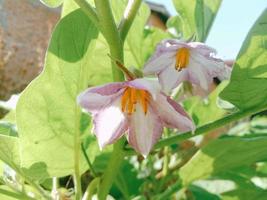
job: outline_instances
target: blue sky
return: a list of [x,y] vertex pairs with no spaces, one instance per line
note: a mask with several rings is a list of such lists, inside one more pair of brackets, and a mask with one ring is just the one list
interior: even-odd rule
[[[265,8],[267,8],[267,0],[223,0],[219,11],[209,35],[209,36],[206,42],[209,45],[217,49],[219,56],[224,59],[230,59],[235,58],[249,30],[255,21],[260,15]],[[172,0],[149,0],[154,2],[164,4],[171,14],[175,16],[175,10],[172,4]]]

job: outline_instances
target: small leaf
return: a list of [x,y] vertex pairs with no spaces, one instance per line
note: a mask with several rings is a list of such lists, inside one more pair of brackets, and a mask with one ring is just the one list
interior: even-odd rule
[[[196,125],[200,126],[209,123],[218,119],[222,117],[226,114],[225,110],[219,108],[217,104],[217,100],[218,94],[222,91],[226,84],[225,83],[221,83],[207,98],[203,100],[203,99],[197,96],[191,98],[184,101],[184,105],[186,110],[189,112],[193,119]],[[213,114],[211,116],[210,112],[211,113]]]

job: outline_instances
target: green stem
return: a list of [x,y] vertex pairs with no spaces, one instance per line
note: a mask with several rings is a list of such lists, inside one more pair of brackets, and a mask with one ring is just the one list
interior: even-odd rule
[[15,198],[13,199],[28,200],[35,200],[34,198],[30,197],[25,194],[22,193],[12,192],[8,190],[2,189],[0,187],[0,193],[5,195],[9,197],[12,197],[12,199]]
[[81,187],[80,170],[80,158],[81,148],[80,131],[79,123],[80,121],[80,117],[77,116],[81,116],[81,112],[78,107],[76,107],[77,111],[76,109],[76,129],[74,137],[74,174],[73,179],[74,177],[75,193],[75,198],[76,200],[80,200],[81,198],[82,191]]
[[[99,19],[100,29],[106,40],[109,45],[111,57],[117,60],[123,64],[123,43],[120,37],[119,31],[118,31],[111,9],[109,0],[95,0],[95,4],[97,12]],[[124,145],[124,139],[120,139],[120,140],[116,142],[113,146],[113,152],[110,158],[100,183],[98,193],[98,200],[105,200],[108,194],[114,180],[120,168],[120,166],[124,158],[124,153],[123,149]],[[113,80],[116,81],[124,81],[124,76],[122,71],[117,67],[115,63],[111,61],[112,66]]]
[[97,173],[96,173],[90,160],[86,152],[86,150],[83,143],[82,142],[81,146],[83,154],[86,160],[90,170],[91,170],[92,175],[95,177],[97,177]]
[[[100,24],[100,29],[105,38],[109,45],[111,57],[116,59],[123,63],[123,44],[120,38],[120,37],[112,12],[109,1],[107,0],[95,0],[95,4]],[[113,80],[116,81],[124,81],[124,76],[122,71],[118,69],[118,68],[115,63],[111,61],[112,65]]]
[[120,168],[120,166],[123,160],[125,155],[123,149],[123,148],[125,144],[125,140],[123,139],[118,140],[113,146],[113,151],[108,164],[102,178],[102,181],[101,181],[98,193],[98,199],[101,200],[106,200],[106,196],[107,196],[109,191],[116,176]]
[[100,178],[98,177],[94,179],[93,179],[90,184],[89,184],[83,197],[82,200],[91,200],[93,196],[96,192],[100,181]]
[[90,19],[94,24],[97,28],[99,26],[99,22],[98,17],[96,13],[95,8],[94,8],[85,0],[75,0],[75,2],[79,5],[82,10]]
[[[164,149],[164,158],[163,163],[162,176],[164,177],[168,174],[169,168],[169,146],[165,146]],[[165,129],[165,134],[166,138],[168,138],[170,134],[170,130],[169,129]]]
[[267,108],[266,104],[265,106],[260,105],[262,106],[258,106],[250,108],[246,110],[237,112],[229,115],[223,118],[207,124],[200,127],[195,130],[195,132],[190,131],[182,134],[169,137],[165,139],[160,140],[155,146],[155,150],[157,148],[161,148],[165,146],[170,146],[168,145],[174,144],[181,141],[188,139],[197,135],[203,134],[209,132],[213,130],[221,127],[229,123],[251,115],[265,110],[267,109]]
[[125,11],[122,19],[121,20],[119,27],[120,36],[122,41],[124,41],[133,22],[142,2],[142,0],[129,0]]
[[159,195],[154,198],[156,200],[161,200],[170,199],[169,197],[175,192],[182,188],[182,186],[181,181],[177,181],[176,183],[168,187],[168,189],[163,192],[163,193]]
[[[224,126],[230,123],[238,120],[251,115],[258,113],[262,111],[267,110],[267,105],[262,106],[261,104],[261,106],[257,106],[255,107],[249,108],[246,110],[237,112],[229,115],[223,118],[207,124],[197,128],[194,132],[190,131],[177,135],[171,136],[165,139],[160,140],[154,147],[154,149],[157,149],[177,143],[178,142],[183,141],[189,139],[198,135],[204,134]],[[124,149],[125,153],[127,156],[137,154],[128,146],[127,145]]]

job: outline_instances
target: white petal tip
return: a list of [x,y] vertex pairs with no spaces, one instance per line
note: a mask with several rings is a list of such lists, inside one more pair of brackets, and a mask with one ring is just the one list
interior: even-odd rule
[[148,155],[149,154],[142,154],[143,158],[146,159],[147,159]]

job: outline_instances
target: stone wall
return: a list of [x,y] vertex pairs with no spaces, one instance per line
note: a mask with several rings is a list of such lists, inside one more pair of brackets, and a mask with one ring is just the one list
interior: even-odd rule
[[49,9],[36,0],[0,0],[0,100],[7,100],[12,94],[21,92],[29,83],[31,80],[39,74],[42,68],[46,49],[48,45],[49,39],[54,26],[59,18],[59,9]]

